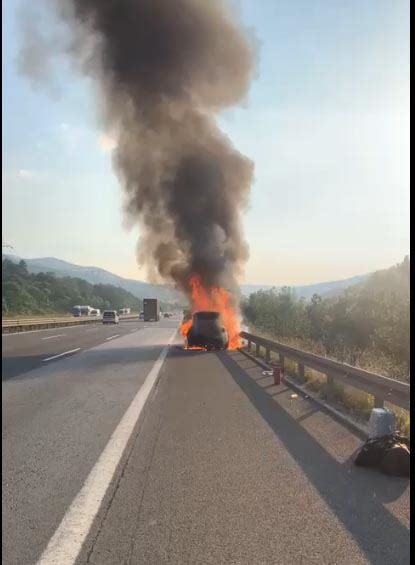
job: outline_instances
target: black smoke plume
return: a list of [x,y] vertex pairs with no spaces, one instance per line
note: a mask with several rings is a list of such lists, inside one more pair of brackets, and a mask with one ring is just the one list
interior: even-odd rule
[[247,92],[254,68],[255,56],[251,41],[225,3],[219,0],[60,0],[57,5],[61,15],[71,24],[74,39],[71,49],[85,73],[97,80],[105,128],[116,136],[117,144],[114,154],[114,164],[126,194],[125,209],[130,222],[139,222],[142,234],[138,244],[138,259],[152,274],[174,283],[177,288],[187,293],[190,274],[198,274],[205,287],[222,286],[233,289],[248,255],[248,249],[242,234],[241,214],[247,202],[253,173],[253,163],[237,151],[217,126],[216,117],[220,111],[243,100]]

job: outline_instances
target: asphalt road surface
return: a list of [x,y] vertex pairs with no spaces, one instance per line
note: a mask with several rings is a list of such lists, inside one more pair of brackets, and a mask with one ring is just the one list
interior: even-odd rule
[[[89,563],[97,565],[140,564],[367,564],[409,564],[409,482],[354,467],[352,461],[361,441],[308,399],[291,397],[292,391],[284,385],[276,387],[260,368],[239,352],[203,352],[182,350],[180,336],[167,348],[179,320],[164,320],[158,323],[126,322],[113,328],[98,328],[95,337],[84,328],[53,330],[66,336],[45,340],[53,331],[4,337],[8,372],[3,384],[3,564],[13,565],[41,564]],[[43,359],[80,347],[79,351],[48,361]]]
[[137,320],[125,320],[115,325],[103,324],[99,322],[96,324],[65,327],[17,333],[3,334],[2,339],[2,380],[7,379],[29,371],[46,363],[54,361],[66,355],[71,355],[109,340],[150,327],[155,322],[145,322]]

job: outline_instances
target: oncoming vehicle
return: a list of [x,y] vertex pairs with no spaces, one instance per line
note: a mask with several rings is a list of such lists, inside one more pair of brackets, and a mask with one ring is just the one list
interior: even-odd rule
[[73,307],[72,312],[74,317],[89,316],[91,315],[94,309],[91,306],[87,305],[78,305]]
[[187,335],[187,342],[189,347],[203,347],[209,350],[216,350],[227,349],[229,342],[229,338],[228,333],[223,324],[222,315],[218,312],[200,311],[193,314],[192,325]]
[[108,310],[104,311],[102,319],[104,325],[105,324],[118,324],[119,322],[119,317],[117,311],[113,310]]
[[93,316],[99,317],[101,314],[100,309],[93,309],[92,311],[91,309],[90,315]]

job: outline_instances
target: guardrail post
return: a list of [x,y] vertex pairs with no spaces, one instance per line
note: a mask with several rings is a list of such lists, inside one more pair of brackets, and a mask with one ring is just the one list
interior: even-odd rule
[[305,378],[305,367],[302,363],[298,363],[298,373],[299,375],[302,379],[303,381]]
[[374,408],[384,408],[384,400],[382,397],[374,396]]
[[251,350],[251,340],[248,339],[247,342],[247,351],[250,352]]
[[282,377],[283,376],[285,376],[285,358],[283,354],[279,353],[279,363],[281,370]]
[[260,355],[260,345],[261,344],[257,343],[255,345],[255,356],[259,357]]
[[271,353],[269,348],[266,348],[265,351],[265,360],[268,364],[270,361]]
[[334,377],[328,374],[325,376],[327,377],[326,386],[326,396],[329,401],[333,400],[334,396]]

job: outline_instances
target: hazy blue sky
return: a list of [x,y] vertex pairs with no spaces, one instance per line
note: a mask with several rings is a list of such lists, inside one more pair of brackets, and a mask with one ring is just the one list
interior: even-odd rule
[[[238,4],[245,24],[253,29],[259,41],[259,71],[244,107],[227,112],[219,121],[238,149],[255,161],[255,176],[250,207],[244,218],[245,233],[252,253],[246,269],[246,282],[273,284],[302,284],[345,277],[386,267],[401,260],[409,250],[409,0],[241,0]],[[3,2],[3,237],[23,257],[53,256],[80,264],[99,266],[127,277],[145,278],[135,261],[136,229],[129,232],[123,226],[122,193],[111,167],[111,152],[97,125],[92,85],[77,75],[63,60],[55,63],[52,83],[37,88],[18,72],[16,62],[19,47],[18,0]]]

